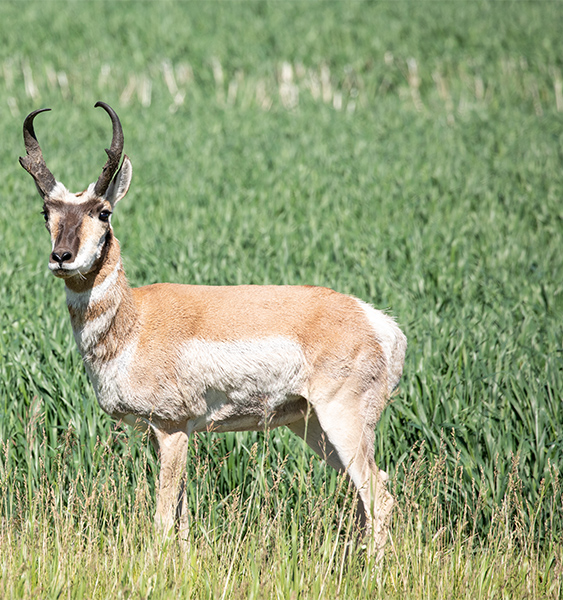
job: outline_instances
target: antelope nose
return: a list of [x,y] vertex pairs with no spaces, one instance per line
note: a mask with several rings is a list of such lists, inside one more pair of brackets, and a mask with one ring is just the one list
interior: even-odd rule
[[72,253],[68,251],[63,251],[60,255],[57,251],[53,251],[51,255],[52,260],[60,265],[64,262],[68,261],[72,259]]

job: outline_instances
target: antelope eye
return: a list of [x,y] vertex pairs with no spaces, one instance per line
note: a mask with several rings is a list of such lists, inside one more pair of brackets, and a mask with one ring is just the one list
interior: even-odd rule
[[40,213],[43,215],[45,222],[47,222],[49,217],[47,212],[48,211],[44,210]]
[[112,213],[110,211],[106,210],[102,210],[99,214],[99,219],[104,222],[108,222],[110,217]]

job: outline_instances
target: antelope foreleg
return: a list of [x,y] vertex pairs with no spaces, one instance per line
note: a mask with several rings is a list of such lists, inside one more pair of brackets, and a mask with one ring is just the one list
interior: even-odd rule
[[186,502],[186,463],[188,439],[187,433],[182,430],[166,432],[157,429],[156,434],[158,442],[160,465],[159,487],[157,492],[155,522],[156,528],[165,536],[171,533],[177,533],[181,540],[186,539],[188,526],[188,518]]

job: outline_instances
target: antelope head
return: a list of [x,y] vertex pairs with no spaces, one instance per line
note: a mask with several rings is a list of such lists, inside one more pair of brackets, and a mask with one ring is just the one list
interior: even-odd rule
[[19,159],[22,166],[33,178],[39,193],[43,200],[43,213],[47,228],[51,235],[52,247],[49,262],[49,268],[55,276],[66,279],[76,276],[84,276],[96,268],[112,235],[111,216],[114,206],[128,191],[132,174],[132,165],[126,154],[119,168],[124,142],[122,128],[118,116],[110,106],[102,102],[97,102],[95,107],[101,106],[109,115],[112,121],[113,135],[111,146],[106,151],[108,158],[99,178],[83,192],[72,193],[61,183],[57,181],[47,167],[34,131],[33,122],[38,114],[51,109],[42,109],[34,111],[26,117],[23,127],[24,139],[27,155]]

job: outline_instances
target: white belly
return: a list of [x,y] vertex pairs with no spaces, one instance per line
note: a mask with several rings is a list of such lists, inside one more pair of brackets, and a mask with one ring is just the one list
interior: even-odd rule
[[189,422],[188,428],[193,431],[212,429],[219,431],[261,429],[282,424],[285,419],[295,419],[296,406],[301,404],[305,391],[306,371],[305,360],[301,349],[295,342],[281,337],[223,343],[194,340],[184,345],[181,361],[181,375],[184,389],[196,390],[196,395],[204,400]]
[[130,414],[150,420],[157,419],[187,422],[189,431],[215,430],[220,431],[261,429],[291,422],[299,418],[299,411],[305,409],[306,363],[300,346],[291,340],[281,337],[229,342],[211,342],[195,339],[185,343],[176,355],[167,357],[166,364],[150,364],[143,370],[136,361],[134,345],[125,349],[116,359],[105,365],[102,370],[88,369],[100,406],[115,418]]

